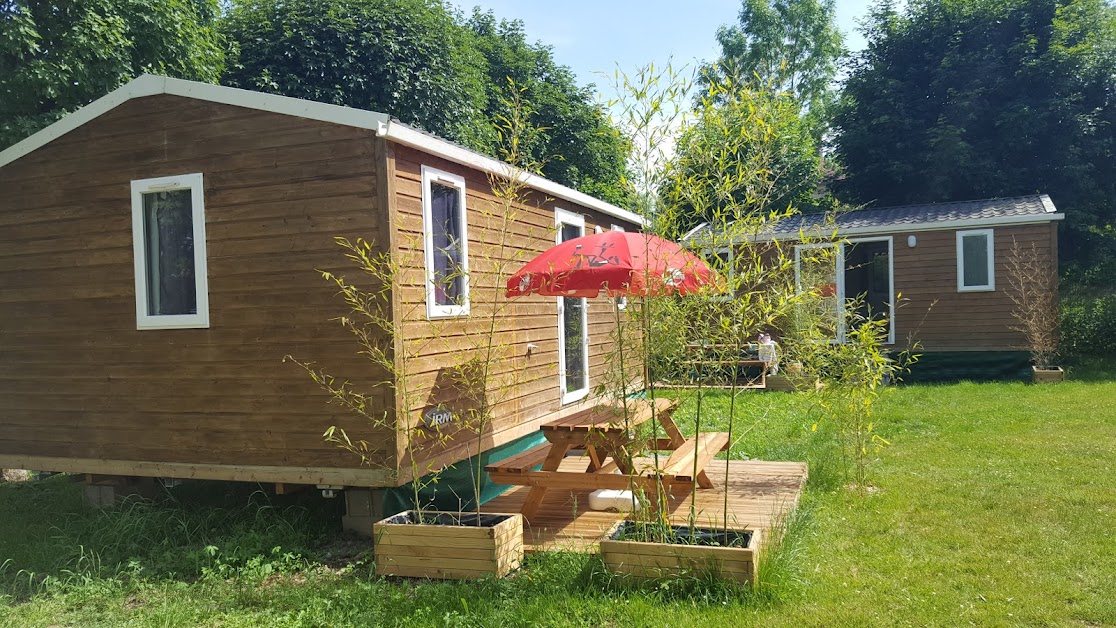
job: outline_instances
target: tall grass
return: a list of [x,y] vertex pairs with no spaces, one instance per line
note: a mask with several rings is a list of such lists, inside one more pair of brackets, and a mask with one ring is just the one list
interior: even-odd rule
[[111,509],[85,509],[80,504],[82,487],[62,475],[33,483],[0,485],[0,512],[5,512],[5,523],[0,530],[0,591],[19,600],[34,594],[89,586],[96,580],[125,582],[137,578],[196,580],[213,567],[215,557],[228,566],[245,564],[257,557],[269,555],[276,546],[293,555],[307,554],[333,532],[329,519],[336,505],[313,509],[270,495],[250,485],[203,483],[182,485],[155,500],[130,497]]

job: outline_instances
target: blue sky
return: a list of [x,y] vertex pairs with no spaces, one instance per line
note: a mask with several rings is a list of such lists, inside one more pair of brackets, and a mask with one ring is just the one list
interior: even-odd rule
[[[714,59],[719,51],[714,36],[720,25],[736,22],[741,0],[547,0],[451,0],[469,12],[474,5],[494,12],[497,17],[523,20],[529,40],[552,46],[558,63],[572,67],[582,85],[593,82],[600,88],[609,83],[596,73],[604,71],[611,76],[617,64],[627,72],[653,61],[658,65],[672,58],[676,65]],[[856,20],[866,14],[870,0],[836,0],[837,24],[846,34],[846,46],[853,50],[862,49],[865,40],[855,31]]]

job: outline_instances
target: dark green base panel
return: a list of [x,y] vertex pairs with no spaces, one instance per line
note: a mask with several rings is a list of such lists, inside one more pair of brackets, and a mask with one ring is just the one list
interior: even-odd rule
[[[475,508],[474,479],[478,464],[475,456],[447,468],[441,473],[437,483],[424,486],[419,494],[423,509],[450,511],[467,511]],[[492,482],[482,468],[491,462],[499,461],[544,443],[545,439],[541,432],[535,432],[481,454],[482,479],[480,495],[482,504],[513,487]],[[414,508],[414,491],[410,483],[401,487],[386,489],[383,506],[384,515],[388,516]]]
[[943,382],[966,380],[977,381],[1031,381],[1031,365],[1029,353],[1019,351],[966,351],[964,352],[929,352],[922,354],[917,363],[911,366],[909,372],[902,375],[901,380],[906,383]]

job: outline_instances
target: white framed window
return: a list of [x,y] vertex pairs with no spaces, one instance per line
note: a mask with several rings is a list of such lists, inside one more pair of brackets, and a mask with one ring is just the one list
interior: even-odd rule
[[[587,299],[582,297],[557,297],[558,314],[559,356],[559,380],[562,404],[573,403],[586,397],[589,392],[589,353],[587,315]],[[556,244],[585,235],[585,221],[582,215],[555,208]]]
[[[616,303],[617,309],[622,311],[627,309],[628,304],[628,300],[627,296],[621,296],[616,299]],[[609,231],[614,231],[625,232],[625,228],[619,225],[612,224]],[[597,228],[600,230],[600,227]]]
[[809,244],[795,245],[795,276],[796,286],[799,291],[815,290],[819,298],[812,306],[811,316],[817,316],[823,327],[823,331],[831,342],[842,342],[844,337],[844,318],[843,313],[844,291],[844,273],[839,271],[844,267],[843,248],[840,243],[815,243]]
[[200,173],[131,181],[137,329],[209,328],[209,314],[203,178]]
[[422,166],[422,199],[426,284],[427,318],[439,318],[465,316],[469,314],[468,238],[467,231],[465,181],[463,177],[429,167]]
[[956,231],[957,279],[959,292],[995,291],[994,250],[994,234],[993,229]]
[[844,242],[795,245],[795,277],[798,290],[815,290],[819,297],[813,314],[821,316],[833,342],[844,342],[846,337],[845,310],[859,297],[857,312],[864,318],[886,316],[888,323],[886,344],[894,344],[896,333],[896,294],[894,276],[894,244],[891,236],[852,239]]

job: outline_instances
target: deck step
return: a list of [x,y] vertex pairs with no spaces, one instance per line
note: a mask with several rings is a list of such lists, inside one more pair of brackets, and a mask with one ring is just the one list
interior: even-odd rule
[[547,442],[484,467],[486,472],[513,473],[523,473],[531,470],[544,462],[551,449],[551,444]]

